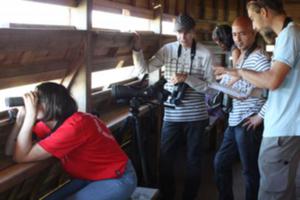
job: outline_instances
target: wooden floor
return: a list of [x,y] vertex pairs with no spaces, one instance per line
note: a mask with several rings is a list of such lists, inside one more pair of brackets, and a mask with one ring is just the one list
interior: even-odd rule
[[[202,163],[202,183],[200,188],[199,189],[198,197],[197,200],[217,200],[218,198],[218,193],[213,177],[213,162],[214,152],[206,152]],[[233,167],[233,185],[234,195],[236,200],[243,200],[244,198],[244,190],[245,192],[243,179],[241,171],[241,167],[238,161],[237,161],[235,165]],[[184,174],[182,173],[184,168],[182,160],[184,159],[184,156],[183,156],[177,161],[176,166],[178,166],[175,170],[175,174],[179,175],[177,177],[176,196],[175,200],[181,200],[181,196],[183,189],[182,185]]]
[[[213,177],[214,172],[213,171],[213,162],[214,152],[206,152],[206,153],[203,159],[202,172],[202,184],[199,189],[198,198],[195,200],[218,200],[218,193]],[[243,178],[241,170],[241,164],[237,161],[233,167],[233,186],[234,196],[235,200],[244,200],[245,195],[245,191]],[[181,196],[183,189],[182,184],[184,175],[183,173],[183,164],[182,159],[184,159],[183,154],[180,159],[178,159],[176,166],[179,166],[175,169],[175,173],[178,175],[177,180],[176,196],[175,200],[181,200]],[[297,196],[296,200],[300,200],[300,163],[299,163],[297,175],[296,180],[296,194]]]
[[[205,162],[203,163],[202,170],[202,175],[203,179],[201,187],[200,187],[197,200],[217,200],[218,198],[218,193],[213,177],[213,153],[208,153],[207,157],[204,158]],[[234,164],[233,169],[233,188],[234,196],[236,200],[243,200],[245,191],[244,186],[240,163],[238,161]]]

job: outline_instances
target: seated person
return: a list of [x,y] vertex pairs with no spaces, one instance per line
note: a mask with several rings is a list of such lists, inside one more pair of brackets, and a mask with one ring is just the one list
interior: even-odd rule
[[[107,200],[117,200],[128,199],[136,188],[137,181],[135,171],[129,159],[119,146],[106,125],[93,115],[77,111],[77,105],[75,101],[64,86],[55,83],[47,82],[37,86],[35,91],[27,93],[23,96],[26,111],[20,109],[24,114],[19,114],[17,122],[24,121],[19,123],[20,127],[15,146],[14,159],[18,162],[29,162],[47,159],[51,157],[55,157],[59,159],[64,169],[72,178],[71,182],[66,184],[55,192],[49,195],[46,199],[71,199],[84,200],[88,199]],[[37,143],[33,143],[32,138],[32,131],[40,139]],[[23,120],[19,119],[23,117]]]

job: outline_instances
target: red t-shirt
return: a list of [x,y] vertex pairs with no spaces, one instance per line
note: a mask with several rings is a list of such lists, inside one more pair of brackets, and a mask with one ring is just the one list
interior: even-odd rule
[[77,112],[68,118],[56,131],[49,135],[50,129],[42,122],[38,122],[33,129],[33,132],[40,138],[44,138],[38,144],[48,152],[60,160],[65,171],[73,177],[76,178],[88,180],[99,180],[119,177],[124,173],[128,158],[127,156],[120,147],[110,132],[106,125],[94,116],[86,113]]

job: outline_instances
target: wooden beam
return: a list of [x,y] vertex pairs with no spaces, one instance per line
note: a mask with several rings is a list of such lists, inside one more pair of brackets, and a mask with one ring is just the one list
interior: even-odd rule
[[37,51],[52,50],[54,51],[59,49],[72,48],[76,48],[80,45],[80,41],[81,41],[85,34],[85,33],[81,31],[61,30],[43,30],[9,29],[0,29],[0,53],[16,52],[29,51]]
[[130,0],[130,4],[133,6],[136,6],[136,0]]
[[240,15],[245,16],[249,15],[247,13],[247,8],[246,10],[247,4],[247,0],[242,0],[242,7],[241,11],[242,9],[242,14]]
[[170,5],[170,0],[164,0],[163,3],[163,7],[164,13],[168,13],[169,15],[170,11],[169,8],[170,10],[169,3]]
[[188,5],[192,4],[191,3],[191,0],[185,0],[184,3],[184,13],[188,13]]
[[175,14],[176,16],[179,15],[180,10],[179,7],[179,0],[175,0]]
[[19,86],[27,84],[38,83],[40,82],[58,79],[64,78],[62,76],[66,73],[66,69],[60,69],[58,70],[53,70],[49,72],[42,72],[38,74],[29,74],[16,77],[5,78],[1,78],[0,81],[0,89],[5,89],[7,88]]
[[94,0],[93,6],[93,10],[99,10],[112,12],[120,14],[122,14],[123,9],[129,10],[131,16],[141,17],[151,19],[155,18],[154,17],[154,13],[152,9],[139,8],[131,5],[122,3],[114,2],[106,0]]
[[121,61],[124,62],[124,66],[132,65],[132,56],[131,54],[129,55],[123,55],[112,57],[102,57],[104,56],[97,57],[93,57],[92,64],[92,70],[93,72],[103,70],[111,69],[116,67]]
[[229,15],[229,6],[228,5],[229,1],[228,0],[224,0],[224,9],[223,7],[224,11],[224,18],[223,16],[224,21],[228,21]]
[[78,2],[80,1],[76,0],[28,0],[26,1],[31,1],[45,3],[60,5],[62,5],[72,7],[76,7],[78,6]]
[[198,19],[194,21],[196,21],[196,23],[203,23],[218,24],[227,24],[231,23],[227,21],[216,20],[202,19]]
[[219,11],[218,6],[218,0],[213,0],[212,3],[213,14],[212,17],[213,20],[217,20],[218,18],[218,9]]
[[102,32],[98,33],[95,42],[94,40],[95,48],[95,49],[100,48],[106,48],[121,47],[130,46],[132,41],[133,34],[123,34],[116,32]]
[[241,16],[241,8],[242,10],[241,6],[241,2],[242,1],[238,0],[237,0],[236,4],[237,2],[236,12],[236,16]]
[[61,60],[61,61],[49,61],[38,63],[29,64],[25,65],[21,65],[13,66],[14,65],[6,66],[1,66],[0,80],[1,79],[12,78],[27,75],[35,75],[37,74],[50,72],[52,71],[63,70],[69,66],[69,63]]
[[33,162],[29,163],[25,163],[15,164],[2,170],[0,170],[0,193],[12,188],[18,184],[22,183],[23,181],[44,170],[48,167],[53,166],[58,161],[53,158],[42,161]]
[[116,54],[119,48],[120,47],[114,47],[110,48],[107,54],[108,57],[114,57]]
[[198,14],[199,18],[200,19],[204,19],[205,17],[205,0],[199,0],[199,14],[198,12],[199,16]]

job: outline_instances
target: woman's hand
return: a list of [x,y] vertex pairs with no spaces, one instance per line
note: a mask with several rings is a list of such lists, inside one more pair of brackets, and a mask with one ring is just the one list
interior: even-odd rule
[[16,139],[18,135],[22,125],[24,121],[25,115],[25,110],[24,106],[20,106],[22,107],[17,107],[17,116],[13,127],[11,132],[8,137],[5,146],[5,154],[6,156],[10,156],[13,155],[16,141]]
[[25,93],[23,97],[24,99],[24,103],[26,112],[25,115],[25,120],[28,119],[26,120],[32,119],[30,120],[34,123],[36,119],[38,106],[38,97],[36,92],[28,92],[30,93]]

